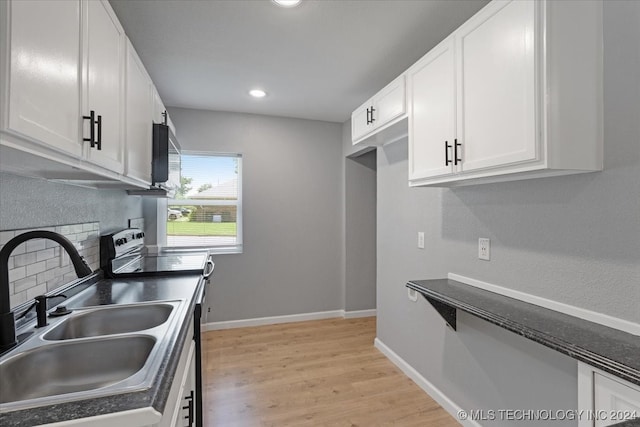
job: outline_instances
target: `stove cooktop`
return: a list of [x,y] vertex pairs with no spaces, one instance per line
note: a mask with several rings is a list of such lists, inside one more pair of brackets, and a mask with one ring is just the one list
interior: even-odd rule
[[192,271],[195,273],[202,273],[207,260],[207,253],[200,254],[177,254],[155,255],[147,255],[134,259],[122,267],[114,271],[115,274],[126,273],[144,273],[183,272]]
[[144,245],[144,232],[139,229],[126,229],[116,233],[101,236],[100,247],[101,268],[105,271],[107,277],[124,277],[199,274],[204,274],[207,264],[212,264],[206,251],[201,252],[171,253],[148,254]]

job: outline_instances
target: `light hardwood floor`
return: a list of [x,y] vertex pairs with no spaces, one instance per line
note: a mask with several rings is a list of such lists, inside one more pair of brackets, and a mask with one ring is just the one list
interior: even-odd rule
[[204,419],[207,427],[300,426],[460,426],[453,418],[380,353],[373,345],[375,334],[375,317],[355,319],[332,319],[208,332],[204,334],[203,354]]

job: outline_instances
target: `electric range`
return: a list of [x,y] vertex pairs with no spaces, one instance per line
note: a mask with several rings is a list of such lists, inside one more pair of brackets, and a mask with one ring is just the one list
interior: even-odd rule
[[195,417],[197,427],[203,426],[202,403],[203,399],[202,380],[202,348],[201,327],[203,307],[207,288],[210,283],[210,278],[215,266],[208,252],[167,253],[149,254],[144,243],[145,234],[142,230],[135,228],[129,228],[118,232],[101,236],[100,241],[100,265],[106,278],[133,278],[138,277],[199,275],[201,279],[193,315],[196,364]]

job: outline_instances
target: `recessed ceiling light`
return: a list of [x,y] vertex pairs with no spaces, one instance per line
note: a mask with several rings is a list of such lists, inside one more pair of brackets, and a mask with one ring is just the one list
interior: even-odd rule
[[260,89],[253,89],[249,91],[249,93],[250,95],[256,98],[261,98],[266,96],[266,92]]
[[301,0],[272,0],[273,2],[274,3],[282,7],[294,7],[300,4]]

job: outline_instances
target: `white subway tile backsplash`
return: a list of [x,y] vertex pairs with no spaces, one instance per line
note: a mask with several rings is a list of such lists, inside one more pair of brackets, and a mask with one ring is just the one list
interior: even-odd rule
[[46,262],[47,270],[50,270],[60,266],[60,259],[57,257],[53,257],[55,258],[48,259]]
[[14,284],[14,292],[16,293],[27,290],[28,289],[37,286],[37,283],[36,276],[31,276],[15,281]]
[[14,256],[14,265],[15,267],[19,267],[29,265],[37,262],[37,257],[35,252],[25,254],[17,255]]
[[51,280],[55,277],[54,275],[54,271],[52,270],[46,270],[36,275],[37,283],[38,284],[46,284],[47,281]]
[[27,300],[33,299],[37,296],[45,294],[47,290],[46,284],[41,284],[26,290],[27,298]]
[[10,295],[10,303],[11,307],[14,307],[23,303],[27,301],[27,298],[26,291],[15,293],[14,293]]
[[46,244],[45,240],[41,239],[33,239],[35,240],[30,240],[26,242],[25,241],[26,247],[26,252],[34,252],[40,250],[42,250],[46,248]]
[[34,264],[27,265],[26,268],[26,272],[27,276],[30,276],[35,275],[46,270],[46,263],[45,261],[41,261]]
[[[50,292],[76,279],[76,274],[65,251],[55,242],[45,239],[26,241],[14,249],[9,259],[10,300],[11,307],[21,304],[38,295]],[[99,269],[99,222],[81,224],[65,225],[53,227],[40,227],[36,230],[43,230],[54,231],[67,237],[79,251],[93,271]],[[13,237],[31,230],[12,230],[0,231],[0,247]]]
[[[26,253],[26,245],[27,244],[23,243],[19,245],[12,251],[12,255],[17,255]],[[21,234],[20,232],[19,234]]]
[[22,266],[17,268],[8,270],[9,283],[10,282],[14,282],[14,281],[22,279],[26,277],[26,267]]
[[39,261],[44,261],[55,257],[55,256],[53,248],[49,248],[51,249],[47,249],[40,251],[36,252],[36,260]]

